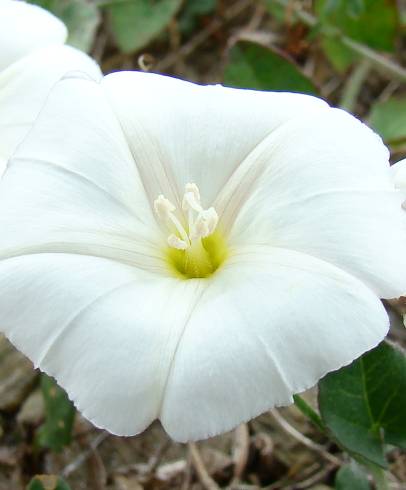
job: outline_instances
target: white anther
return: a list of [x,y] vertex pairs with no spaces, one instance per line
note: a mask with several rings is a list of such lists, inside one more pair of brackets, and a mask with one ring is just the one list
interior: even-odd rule
[[205,238],[213,233],[217,225],[218,221],[218,216],[214,208],[212,207],[207,210],[203,210],[199,215],[193,224],[193,228],[190,233],[190,237],[192,240],[201,238]]
[[182,202],[182,208],[184,211],[188,211],[193,210],[197,212],[201,212],[202,208],[199,201],[196,197],[195,193],[191,192],[187,192],[186,194],[185,192]]
[[199,217],[195,222],[192,228],[189,233],[190,239],[192,240],[196,240],[208,236],[208,227],[206,223],[203,218]]
[[180,250],[186,250],[189,246],[189,244],[185,241],[173,234],[172,234],[167,238],[167,242],[170,247]]
[[185,186],[185,194],[190,192],[194,194],[196,200],[200,203],[200,192],[197,185],[193,183],[187,183]]
[[154,208],[156,213],[160,219],[165,220],[169,218],[171,213],[176,209],[174,205],[166,198],[161,194],[157,198],[154,202]]
[[170,234],[167,240],[169,246],[179,250],[185,250],[191,246],[191,241],[205,238],[213,233],[218,223],[218,217],[217,213],[213,207],[206,210],[203,209],[200,202],[200,193],[196,184],[188,183],[185,187],[185,192],[182,202],[182,209],[187,212],[187,218],[188,228],[185,229],[184,225],[179,220],[174,213],[176,207],[167,199],[161,194],[154,202],[154,208],[159,218],[167,224],[169,230],[176,232]]
[[208,236],[214,232],[217,226],[218,222],[218,215],[216,211],[213,207],[210,207],[210,208],[204,211],[203,212],[205,223],[207,224],[208,230],[208,234],[205,236]]

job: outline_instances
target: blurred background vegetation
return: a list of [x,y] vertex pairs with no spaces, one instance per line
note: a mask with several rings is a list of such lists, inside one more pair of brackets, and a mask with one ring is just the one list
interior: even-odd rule
[[[393,162],[406,157],[406,2],[391,0],[31,0],[61,18],[70,30],[68,43],[87,52],[99,62],[104,73],[134,69],[166,74],[201,83],[222,83],[229,86],[255,89],[302,92],[317,95],[357,115],[378,132],[390,148]],[[38,375],[27,360],[1,338],[0,345],[0,403],[1,425],[0,454],[0,490],[26,489],[39,490],[161,490],[169,489],[190,490],[227,488],[237,490],[261,489],[366,490],[373,488],[371,478],[344,454],[339,445],[326,438],[317,424],[311,424],[296,407],[276,410],[240,427],[234,432],[189,447],[169,441],[159,425],[155,424],[142,435],[134,438],[118,438],[96,429],[77,414],[64,393],[50,378]],[[397,375],[387,382],[397,393],[392,411],[400,413],[403,435],[406,431],[405,400],[404,360],[392,355],[386,347],[369,357],[380,372],[391,362]],[[387,489],[406,489],[406,454],[393,446],[387,447],[380,441],[383,465],[388,467]],[[394,302],[392,339],[405,347],[406,337],[398,315],[406,305]],[[317,405],[312,391],[305,396],[310,405]],[[363,454],[367,458],[372,446],[368,441]],[[324,410],[335,410],[326,397]],[[355,363],[347,381],[357,376]],[[28,483],[34,474],[57,475],[39,477]]]
[[168,74],[200,83],[222,83],[231,86],[268,90],[286,90],[315,94],[362,117],[379,132],[392,149],[396,157],[404,156],[406,148],[406,70],[403,66],[406,62],[406,0],[150,0],[33,0],[32,2],[46,8],[62,19],[69,28],[69,43],[89,53],[99,61],[105,74],[115,70],[138,69]]

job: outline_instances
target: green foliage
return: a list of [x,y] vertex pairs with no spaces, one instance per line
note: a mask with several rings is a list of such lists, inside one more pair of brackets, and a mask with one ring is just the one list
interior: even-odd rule
[[323,421],[340,444],[352,454],[383,467],[387,465],[385,457],[385,443],[395,445],[406,449],[406,358],[403,352],[384,342],[355,361],[350,365],[328,375],[319,382],[319,407]]
[[336,475],[335,480],[335,490],[370,490],[370,486],[366,475],[362,469],[355,462],[351,462],[351,463],[343,466],[339,469]]
[[30,482],[27,487],[27,490],[70,490],[70,486],[61,478],[53,475],[36,475]]
[[278,52],[249,41],[240,41],[231,48],[228,62],[225,68],[224,77],[224,84],[230,86],[263,90],[286,91],[314,94],[318,92],[312,82],[300,71],[300,68],[287,58]]
[[406,146],[406,96],[401,97],[394,97],[387,100],[387,101],[375,103],[372,107],[368,120],[371,127],[379,133],[386,143],[394,147],[401,147]]
[[45,8],[61,19],[67,27],[69,32],[68,43],[73,46],[86,52],[89,52],[92,46],[97,28],[101,20],[99,10],[92,0],[31,0],[31,2]]
[[352,51],[337,40],[325,37],[321,38],[321,45],[324,52],[326,56],[332,65],[334,69],[341,73],[345,72],[352,64],[357,58],[357,57]]
[[375,0],[351,1],[343,0],[335,1],[333,7],[328,0],[316,0],[316,11],[320,19],[323,23],[327,23],[338,28],[342,33],[355,40],[366,44],[372,48],[380,50],[393,51],[398,27],[398,12],[395,0]]
[[272,16],[280,22],[284,22],[285,21],[287,16],[286,13],[286,9],[282,6],[276,3],[275,0],[265,0],[265,4],[268,11],[271,15]]
[[55,451],[60,451],[63,447],[71,442],[71,436],[75,413],[75,409],[72,403],[68,398],[64,390],[60,388],[52,378],[43,374],[41,377],[41,387],[44,399],[46,420],[37,433],[37,441],[40,446],[45,448],[49,448]]
[[124,52],[130,53],[140,49],[153,40],[156,36],[162,32],[174,16],[181,5],[182,0],[115,0],[114,2],[110,2],[106,5],[106,9],[109,13],[112,30],[119,48]]
[[188,0],[184,3],[184,7],[179,18],[179,27],[182,32],[189,33],[193,31],[196,27],[198,17],[212,13],[216,8],[217,4],[217,0]]
[[[340,32],[355,40],[365,44],[372,48],[380,50],[393,51],[399,22],[396,0],[317,0],[315,6],[316,12],[322,25],[330,25],[338,28]],[[321,44],[326,55],[334,67],[341,72],[347,69],[356,59],[352,52],[337,39],[323,39]]]

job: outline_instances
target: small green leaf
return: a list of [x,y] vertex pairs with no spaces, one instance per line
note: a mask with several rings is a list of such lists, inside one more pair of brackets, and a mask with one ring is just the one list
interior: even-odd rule
[[64,446],[69,444],[71,440],[71,436],[75,413],[75,409],[72,403],[68,398],[64,390],[60,388],[52,378],[43,374],[41,377],[41,387],[44,399],[46,419],[44,424],[40,428],[37,434],[37,442],[42,447],[50,448],[55,451],[60,451]]
[[338,442],[352,454],[360,456],[371,462],[386,468],[385,449],[385,443],[396,445],[402,448],[406,448],[406,373],[406,358],[403,352],[387,343],[383,342],[376,348],[368,352],[348,366],[329,374],[319,382],[319,408],[323,420]]
[[224,83],[229,86],[263,90],[286,91],[313,94],[318,93],[312,82],[301,72],[298,66],[278,52],[249,41],[240,41],[230,49],[228,62],[225,68],[224,77]]
[[174,16],[181,5],[182,0],[116,0],[105,7],[109,13],[111,22],[111,27],[118,45],[123,52],[129,53],[138,50],[146,45],[154,39],[169,23]]
[[357,58],[357,55],[344,45],[338,40],[330,38],[324,37],[321,40],[321,45],[324,52],[333,67],[340,73],[344,73],[354,62]]
[[34,3],[50,11],[64,22],[68,29],[69,34],[67,42],[71,45],[88,53],[92,46],[97,28],[101,20],[99,10],[92,0],[32,0],[31,3]]
[[[265,5],[268,11],[274,18],[280,22],[285,22],[288,17],[286,7],[283,6],[275,2],[275,0],[265,0]],[[290,22],[293,19],[289,19]]]
[[217,4],[217,0],[188,0],[184,5],[184,7],[179,18],[179,26],[181,31],[185,33],[189,33],[196,28],[198,17],[210,14],[216,9]]
[[370,490],[370,486],[366,475],[364,471],[354,461],[349,464],[345,465],[340,468],[336,474],[335,481],[335,490]]
[[347,3],[347,7],[346,5],[348,15],[354,19],[358,19],[361,15],[365,13],[365,7],[366,9],[365,0],[352,0],[348,2]]
[[406,144],[406,96],[401,97],[393,97],[383,102],[379,102],[373,105],[370,114],[368,118],[369,124],[375,131],[377,131],[387,144],[394,146],[402,145]]
[[331,2],[331,0],[317,0],[315,3],[315,10],[321,21],[328,24],[337,27],[344,34],[375,49],[389,51],[393,51],[395,47],[395,42],[397,34],[399,19],[396,0],[343,0]]
[[61,478],[57,476],[53,475],[36,475],[30,482],[27,487],[27,490],[70,490],[70,486]]

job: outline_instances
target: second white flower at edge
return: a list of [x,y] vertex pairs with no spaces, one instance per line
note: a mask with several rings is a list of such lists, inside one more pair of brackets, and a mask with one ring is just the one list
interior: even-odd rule
[[276,405],[290,404],[293,394],[314,385],[321,376],[346,364],[381,341],[388,330],[388,318],[379,298],[394,298],[406,292],[406,239],[401,197],[391,181],[387,151],[378,136],[345,112],[329,108],[322,100],[303,95],[235,90],[217,86],[204,87],[152,74],[120,73],[107,76],[100,83],[66,78],[54,87],[32,131],[13,157],[0,185],[0,307],[2,328],[15,345],[61,384],[85,416],[97,425],[121,436],[139,433],[158,417],[172,438],[183,441],[216,435]]
[[29,130],[43,105],[50,90],[66,73],[78,71],[88,73],[92,78],[101,79],[101,73],[97,64],[81,51],[64,44],[67,38],[67,29],[62,22],[46,10],[22,1],[12,0],[0,0],[0,176],[3,172],[8,159]]

